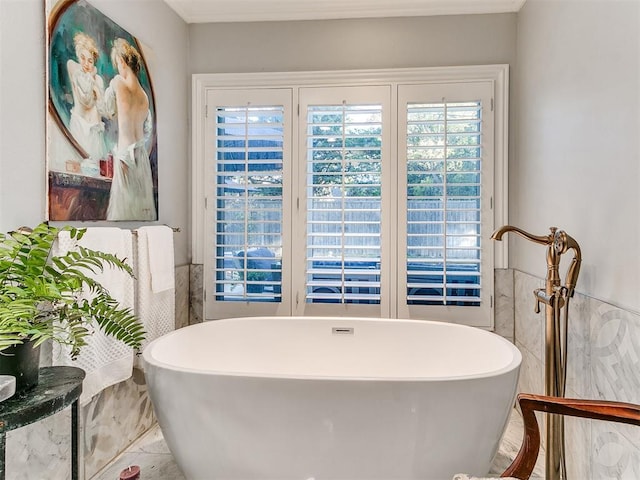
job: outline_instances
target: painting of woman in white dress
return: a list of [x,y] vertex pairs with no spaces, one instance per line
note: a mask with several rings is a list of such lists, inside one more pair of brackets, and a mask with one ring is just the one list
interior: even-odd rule
[[48,219],[58,221],[76,220],[153,221],[158,219],[158,164],[155,104],[149,70],[144,53],[150,53],[132,35],[84,0],[53,0],[47,3],[47,67],[48,99],[47,134]]
[[156,216],[151,171],[146,144],[151,133],[152,121],[148,98],[138,79],[141,62],[141,58],[137,50],[124,39],[118,38],[114,42],[111,54],[111,60],[119,73],[111,80],[105,94],[106,111],[117,118],[118,132],[118,139],[114,153],[113,178],[107,212],[107,220],[154,220]]
[[73,41],[75,47],[76,59],[67,60],[67,68],[72,89],[73,104],[70,113],[69,131],[85,150],[92,161],[96,164],[102,159],[106,158],[108,152],[105,141],[105,125],[101,118],[104,111],[104,82],[101,76],[97,73],[96,62],[99,57],[99,51],[94,39],[83,32],[79,32],[74,35]]

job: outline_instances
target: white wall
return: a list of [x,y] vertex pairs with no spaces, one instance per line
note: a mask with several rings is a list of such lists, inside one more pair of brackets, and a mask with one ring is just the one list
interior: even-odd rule
[[44,169],[45,149],[44,16],[42,2],[35,0],[0,0],[0,229],[4,231],[22,225],[32,225],[44,220],[45,202],[45,174]]
[[[46,207],[45,186],[45,79],[44,2],[40,0],[0,0],[0,230],[5,231],[21,225],[34,225],[44,220]],[[189,263],[189,211],[188,110],[190,82],[187,73],[188,25],[163,2],[156,0],[90,0],[90,3],[132,34],[153,51],[153,58],[148,58],[157,109],[159,182],[159,222],[180,228],[181,232],[175,235],[177,265]],[[139,225],[127,222],[118,225],[130,227]]]
[[[640,27],[640,3],[636,0],[602,0],[584,1],[560,0],[528,0],[518,15],[517,68],[514,75],[516,124],[516,154],[510,160],[510,222],[536,234],[546,234],[551,225],[565,230],[579,242],[582,248],[583,264],[577,290],[588,295],[631,310],[640,311],[640,256],[637,249],[640,244]],[[545,272],[545,248],[514,237],[510,241],[510,267],[544,278]]]
[[195,24],[190,27],[190,72],[197,73],[284,71],[417,67],[503,63],[512,63],[515,58],[516,14],[491,14],[429,17],[245,23],[224,24]]

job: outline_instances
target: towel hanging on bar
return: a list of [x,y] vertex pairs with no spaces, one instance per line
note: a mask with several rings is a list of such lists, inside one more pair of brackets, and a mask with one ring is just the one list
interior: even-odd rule
[[[170,227],[159,225],[159,226],[139,227],[136,242],[136,270],[137,286],[136,313],[143,324],[146,332],[146,338],[142,345],[142,349],[155,339],[175,329],[175,294],[173,236]],[[136,358],[135,366],[143,368],[140,358]],[[155,289],[153,279],[154,273],[157,278]]]

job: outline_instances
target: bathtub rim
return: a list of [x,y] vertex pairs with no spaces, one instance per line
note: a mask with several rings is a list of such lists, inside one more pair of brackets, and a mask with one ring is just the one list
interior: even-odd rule
[[[364,317],[297,316],[245,316],[243,317],[229,317],[213,320],[208,320],[172,331],[152,341],[143,349],[141,356],[146,370],[148,366],[174,371],[202,375],[264,379],[283,379],[305,381],[345,381],[368,382],[397,382],[401,383],[422,382],[446,382],[479,379],[504,375],[520,368],[523,359],[522,354],[517,346],[505,338],[493,332],[481,328],[434,320]],[[330,319],[338,322],[363,321],[368,321],[385,323],[398,322],[417,324],[428,324],[445,325],[452,328],[471,329],[493,338],[493,341],[502,342],[512,354],[511,362],[501,368],[475,374],[436,377],[432,376],[418,377],[362,376],[281,374],[250,372],[252,373],[236,371],[181,367],[153,358],[153,349],[162,341],[179,334],[187,328],[202,328],[212,322],[231,322],[241,320],[265,320],[265,319],[290,321],[303,320],[315,320]]]

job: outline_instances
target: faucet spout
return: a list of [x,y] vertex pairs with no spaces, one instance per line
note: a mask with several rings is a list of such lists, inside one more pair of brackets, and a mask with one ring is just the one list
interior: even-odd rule
[[523,230],[517,227],[510,225],[504,225],[497,230],[492,234],[491,239],[501,241],[504,234],[510,232],[517,233],[522,236],[533,242],[538,243],[544,245],[548,245],[552,244],[554,239],[555,227],[551,227],[551,235],[541,236],[534,235]]

